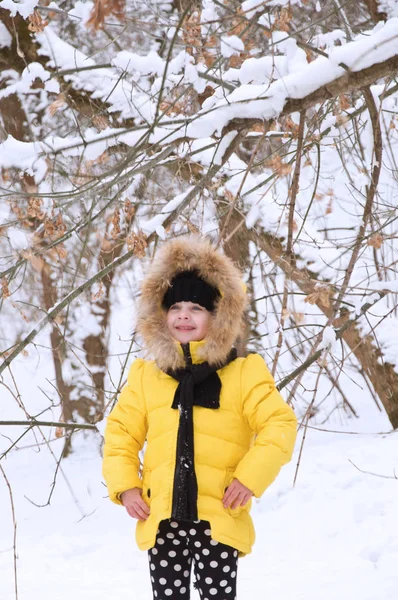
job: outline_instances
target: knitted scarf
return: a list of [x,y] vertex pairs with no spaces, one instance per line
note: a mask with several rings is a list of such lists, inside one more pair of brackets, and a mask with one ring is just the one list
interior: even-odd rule
[[220,408],[220,401],[221,381],[216,370],[223,368],[237,357],[236,348],[232,349],[224,363],[217,367],[211,366],[206,362],[199,364],[193,364],[189,351],[189,346],[183,345],[186,367],[175,370],[168,370],[167,374],[179,382],[171,408],[179,409],[180,413],[176,455],[176,462],[173,491],[172,518],[176,519],[193,521],[198,520],[197,503],[198,489],[194,461],[194,442],[193,409],[194,405],[212,409]]

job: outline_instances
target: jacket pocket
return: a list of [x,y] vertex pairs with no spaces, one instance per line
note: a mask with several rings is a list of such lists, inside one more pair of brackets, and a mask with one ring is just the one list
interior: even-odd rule
[[[225,481],[224,486],[224,494],[229,486],[232,482],[234,478],[234,474],[235,470],[234,468],[228,468],[226,471]],[[230,507],[225,509],[231,516],[236,517],[234,518],[239,517],[244,507],[240,506],[233,508]]]
[[150,504],[151,492],[150,482],[151,478],[151,474],[149,470],[144,468],[143,473],[143,499],[149,504]]

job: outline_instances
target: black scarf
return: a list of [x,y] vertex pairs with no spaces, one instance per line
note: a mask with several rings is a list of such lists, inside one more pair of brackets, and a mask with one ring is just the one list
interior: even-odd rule
[[224,363],[217,367],[211,366],[206,362],[199,364],[193,364],[189,349],[189,344],[182,346],[187,367],[174,370],[168,370],[167,374],[179,382],[171,408],[180,410],[173,492],[172,518],[176,519],[193,521],[198,519],[197,510],[197,501],[198,491],[194,460],[194,443],[193,410],[194,405],[216,410],[220,405],[221,381],[216,370],[223,368],[237,357],[236,348],[232,349]]

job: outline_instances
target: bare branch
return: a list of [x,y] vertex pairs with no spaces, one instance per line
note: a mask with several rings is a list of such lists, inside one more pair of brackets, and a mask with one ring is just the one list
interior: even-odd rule
[[[296,369],[277,384],[278,389],[281,390],[300,374],[321,357],[325,350],[323,348],[314,353]],[[353,319],[348,319],[340,329],[336,330],[336,340],[344,338],[344,333],[351,327],[370,309],[386,295],[386,292],[380,292],[378,298],[373,302],[364,304]]]
[[0,421],[0,426],[26,426],[30,428],[43,426],[50,427],[54,427],[64,429],[82,429],[89,430],[98,431],[96,425],[85,423],[73,423],[42,421],[34,419],[29,420],[8,420]]
[[13,499],[13,495],[11,486],[4,470],[0,463],[0,470],[4,478],[9,491],[12,515],[13,527],[13,551],[14,573],[14,580],[15,600],[18,600],[18,587],[17,564],[17,524],[15,512],[15,508]]

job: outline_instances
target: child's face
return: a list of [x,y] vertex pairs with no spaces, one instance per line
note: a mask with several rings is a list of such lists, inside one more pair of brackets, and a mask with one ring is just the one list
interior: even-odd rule
[[205,308],[197,304],[190,302],[182,301],[171,306],[167,313],[167,326],[172,336],[179,342],[184,344],[193,341],[199,341],[205,338],[208,330],[211,318],[211,313]]

